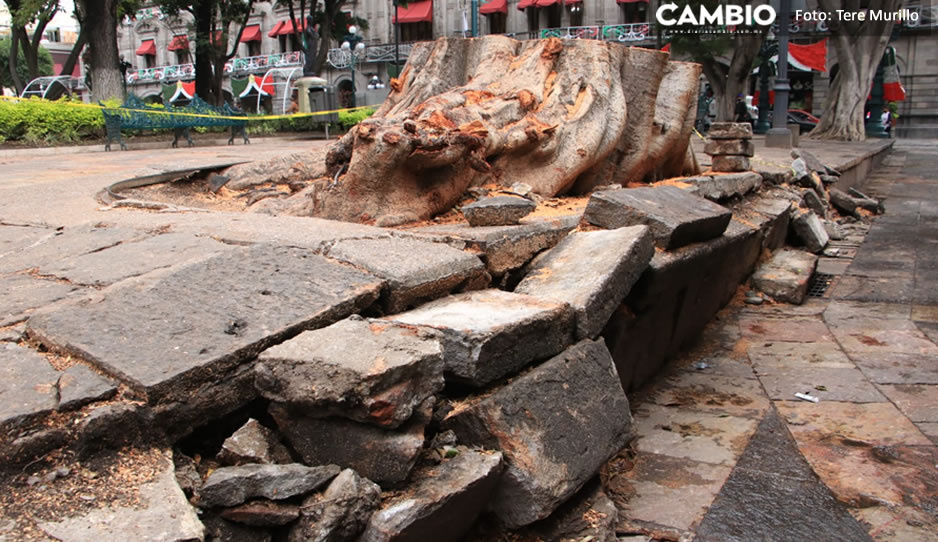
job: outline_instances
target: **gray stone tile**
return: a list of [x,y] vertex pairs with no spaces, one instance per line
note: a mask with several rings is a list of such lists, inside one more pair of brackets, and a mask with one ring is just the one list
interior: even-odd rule
[[634,423],[635,431],[639,436],[636,447],[640,452],[665,455],[713,464],[733,466],[742,452],[749,438],[756,428],[757,422],[752,419],[726,415],[712,414],[651,404],[642,404],[634,411]]
[[27,319],[34,310],[54,303],[71,296],[80,294],[83,289],[77,286],[61,282],[36,278],[29,275],[12,275],[0,278],[0,288],[6,293],[0,299],[0,326],[7,326]]
[[57,392],[56,385],[60,373],[53,368],[46,359],[35,351],[12,344],[2,344],[0,348],[0,356],[3,360],[0,364],[0,428],[6,429],[52,412],[57,406]]
[[870,380],[878,384],[938,384],[938,364],[935,356],[929,355],[887,352],[883,353],[873,353],[851,354],[851,358]]
[[938,422],[938,385],[906,384],[897,384],[895,385],[879,385],[880,390],[913,422]]
[[763,366],[756,367],[756,371],[769,397],[774,400],[795,400],[794,393],[807,393],[824,401],[845,401],[858,403],[881,402],[887,400],[865,377],[857,368],[846,368],[818,367],[801,365],[795,366],[770,368]]

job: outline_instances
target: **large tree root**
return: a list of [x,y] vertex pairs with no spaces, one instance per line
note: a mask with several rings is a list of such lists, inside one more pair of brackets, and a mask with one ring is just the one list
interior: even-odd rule
[[411,215],[422,219],[450,209],[471,185],[526,183],[543,196],[587,191],[599,185],[655,179],[698,172],[688,143],[694,119],[700,68],[697,64],[670,62],[666,53],[592,40],[548,40],[518,41],[500,35],[474,39],[445,38],[415,45],[400,79],[393,81],[391,94],[374,116],[358,125],[330,148],[320,173],[323,177],[314,198],[314,216],[367,223],[386,215]]

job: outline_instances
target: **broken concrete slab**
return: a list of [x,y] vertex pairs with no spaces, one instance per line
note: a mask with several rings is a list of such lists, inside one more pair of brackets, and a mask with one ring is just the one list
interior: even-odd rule
[[366,527],[375,509],[379,506],[381,498],[381,490],[378,485],[360,476],[353,469],[345,469],[337,476],[323,493],[307,497],[300,508],[300,519],[290,530],[288,542],[336,542],[356,539]]
[[72,410],[92,402],[109,398],[116,393],[117,387],[112,381],[100,375],[87,366],[78,363],[66,369],[59,377],[57,385],[58,399],[58,410]]
[[461,442],[504,452],[507,466],[502,482],[492,500],[490,508],[507,527],[516,528],[544,518],[583,486],[605,462],[622,448],[631,437],[631,413],[609,353],[602,341],[584,340],[481,399],[456,409],[443,421],[443,428],[453,430]]
[[711,139],[706,142],[704,148],[704,153],[715,157],[729,155],[750,157],[754,156],[754,145],[751,140],[741,139]]
[[393,540],[433,540],[443,542],[456,542],[462,539],[488,503],[488,499],[497,486],[502,468],[502,454],[465,449],[461,449],[457,455],[436,467],[418,482],[413,490],[389,501],[372,516],[365,531],[359,540],[363,542],[389,542]]
[[218,382],[218,376],[253,358],[258,352],[303,330],[323,326],[370,306],[377,298],[383,282],[367,274],[333,262],[303,249],[259,245],[222,253],[208,260],[188,265],[150,283],[137,284],[106,293],[103,300],[93,303],[76,304],[30,318],[27,332],[49,348],[79,356],[124,381],[153,403],[160,401],[190,401],[192,391],[207,382]]
[[827,208],[824,202],[814,189],[803,189],[801,192],[805,206],[821,218],[827,216]]
[[428,330],[354,316],[324,328],[305,332],[262,353],[257,359],[255,384],[260,394],[269,400],[303,410],[305,414],[313,416],[333,415],[389,428],[396,427],[410,419],[415,409],[425,400],[443,389],[443,351],[439,340]]
[[124,242],[109,248],[63,258],[43,264],[39,268],[39,274],[62,278],[73,284],[96,286],[104,286],[157,269],[167,267],[191,260],[207,258],[215,253],[233,249],[232,245],[227,245],[206,237],[200,237],[185,233],[168,233],[130,242]]
[[692,185],[690,192],[695,195],[713,201],[718,201],[734,197],[742,196],[762,186],[762,176],[756,172],[745,171],[738,173],[728,173],[682,178],[679,182]]
[[812,211],[797,213],[791,220],[791,226],[797,236],[804,244],[806,249],[815,254],[822,251],[829,241],[829,237],[823,225],[817,215]]
[[46,280],[27,275],[18,274],[0,278],[0,288],[6,293],[0,300],[0,326],[6,326],[26,320],[34,310],[54,303],[74,295],[79,295],[83,289],[75,285],[51,280]]
[[708,240],[722,235],[733,215],[729,210],[705,199],[693,195],[675,186],[659,185],[658,186],[595,192],[590,198],[583,218],[594,225],[607,229],[644,224],[650,227],[656,246],[666,249],[677,248],[694,242]]
[[749,123],[725,122],[714,122],[707,133],[708,138],[713,140],[722,139],[751,139],[753,134],[752,127]]
[[350,468],[369,479],[384,485],[393,485],[405,480],[413,467],[424,443],[424,430],[430,419],[434,400],[428,398],[409,421],[395,430],[389,430],[340,418],[314,418],[273,403],[268,409],[281,432],[306,464],[313,465],[332,463],[344,468]]
[[500,277],[513,270],[520,268],[539,252],[553,246],[580,223],[580,214],[548,220],[523,219],[521,224],[513,226],[472,227],[468,225],[443,225],[422,227],[406,230],[407,234],[431,239],[449,244],[457,248],[475,251],[482,254],[487,269],[493,277]]
[[619,515],[615,504],[603,491],[598,482],[593,482],[587,486],[544,521],[533,526],[524,532],[536,540],[602,542],[617,542],[616,531]]
[[154,477],[139,487],[133,499],[135,504],[116,503],[112,505],[93,509],[85,514],[54,521],[39,521],[39,527],[48,535],[64,542],[100,542],[104,540],[131,540],[149,542],[185,542],[203,540],[204,528],[196,512],[176,483],[171,458],[165,457]]
[[576,339],[594,338],[602,331],[611,315],[620,304],[646,267],[654,254],[654,242],[647,226],[634,226],[612,230],[571,233],[554,248],[542,254],[533,260],[525,277],[516,287],[515,292],[543,300],[569,304],[575,311]]
[[21,323],[0,330],[0,342],[8,342],[15,343],[21,341],[25,336],[25,324]]
[[779,301],[801,305],[804,300],[809,282],[814,272],[818,259],[816,255],[793,249],[780,249],[775,252],[770,259],[759,266],[752,277],[752,286]]
[[45,239],[56,235],[56,230],[50,227],[45,227],[38,225],[14,225],[5,223],[0,225],[0,261],[21,251],[33,245],[42,243]]
[[297,505],[265,500],[256,500],[230,508],[226,508],[219,513],[221,517],[233,522],[256,527],[276,527],[285,525],[297,519],[301,515]]
[[784,245],[788,233],[791,211],[793,204],[790,200],[760,193],[754,196],[752,200],[748,201],[733,210],[737,215],[759,227],[763,234],[763,248],[773,252]]
[[339,241],[325,253],[328,257],[357,266],[387,281],[387,292],[382,301],[386,313],[396,313],[463,288],[477,289],[487,286],[489,280],[485,273],[485,267],[478,257],[455,248],[410,239],[387,238],[383,239],[355,239]]
[[147,233],[136,229],[102,223],[95,223],[56,230],[54,234],[42,237],[32,244],[15,252],[4,254],[0,261],[0,273],[15,272],[38,267],[56,262],[69,257],[95,252],[128,241],[145,237]]
[[748,171],[751,169],[750,158],[743,156],[738,156],[723,155],[712,157],[711,164],[711,170],[714,172],[741,172]]
[[459,209],[472,227],[510,225],[517,224],[520,219],[534,211],[536,207],[536,203],[530,199],[511,196],[494,196],[480,199]]
[[292,459],[286,447],[277,440],[276,434],[255,419],[251,418],[240,428],[223,442],[218,458],[223,465],[239,465],[248,463],[269,464],[282,464],[291,463]]
[[281,500],[300,495],[305,495],[321,487],[337,476],[341,469],[335,465],[310,467],[298,464],[275,465],[271,464],[250,464],[239,466],[223,467],[216,469],[209,475],[200,491],[199,505],[204,508],[224,506],[229,507],[241,504],[251,498],[260,497],[275,500]]
[[15,344],[0,344],[0,354],[4,358],[0,367],[0,428],[6,429],[50,413],[57,407],[57,393],[56,384],[60,375],[43,356],[34,351]]
[[436,330],[442,340],[446,379],[479,387],[516,372],[533,361],[547,358],[561,351],[572,342],[574,323],[573,311],[569,305],[499,290],[483,290],[456,295],[435,301],[408,312],[388,317],[396,322]]

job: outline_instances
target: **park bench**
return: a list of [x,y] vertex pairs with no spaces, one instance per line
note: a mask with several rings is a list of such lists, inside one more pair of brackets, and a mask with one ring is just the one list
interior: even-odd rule
[[[246,145],[250,143],[245,128],[247,119],[245,114],[226,103],[221,107],[211,106],[196,95],[188,105],[180,107],[169,105],[162,109],[149,109],[144,102],[135,96],[129,96],[120,107],[108,107],[102,104],[107,138],[105,150],[110,151],[111,141],[117,141],[120,145],[121,150],[127,150],[121,136],[121,130],[173,129],[174,135],[171,147],[176,148],[180,137],[185,137],[189,147],[194,146],[190,134],[190,127],[212,127],[223,126],[231,128],[228,144],[233,145],[236,135],[240,135]],[[243,120],[230,117],[244,117]]]

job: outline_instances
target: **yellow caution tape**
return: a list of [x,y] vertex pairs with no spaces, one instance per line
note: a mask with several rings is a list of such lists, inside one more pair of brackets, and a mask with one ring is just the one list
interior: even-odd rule
[[708,140],[694,127],[693,129],[692,127],[693,132],[704,141]]
[[[136,109],[104,106],[79,102],[40,100],[41,102],[72,107],[92,108],[112,112],[136,112],[148,114],[180,116],[185,117],[207,118],[219,120],[238,120],[247,121],[270,120],[289,118],[298,118],[318,116],[369,109],[377,109],[377,106],[364,106],[306,113],[297,113],[278,115],[230,116],[192,113],[168,111],[159,109]],[[34,101],[36,98],[26,98],[6,96],[0,96],[0,100],[15,101]]]

